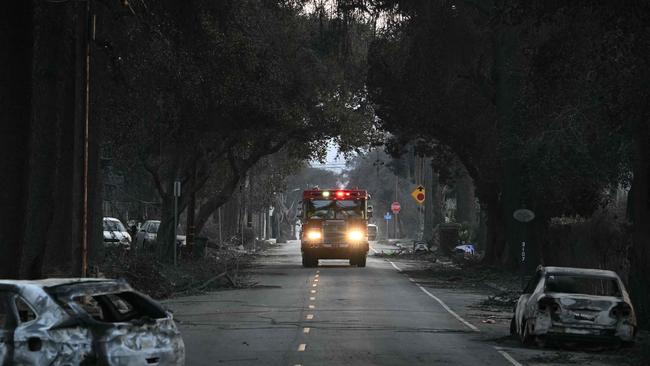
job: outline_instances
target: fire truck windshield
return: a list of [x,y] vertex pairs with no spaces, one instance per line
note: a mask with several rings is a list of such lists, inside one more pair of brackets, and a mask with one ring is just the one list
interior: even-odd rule
[[307,218],[336,219],[361,218],[365,218],[365,201],[361,200],[313,200],[305,202],[305,211]]

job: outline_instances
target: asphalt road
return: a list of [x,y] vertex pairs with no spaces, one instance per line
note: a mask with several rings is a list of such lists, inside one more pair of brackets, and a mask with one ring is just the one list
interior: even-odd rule
[[[399,271],[399,267],[385,259],[369,256],[366,268],[350,267],[346,261],[321,261],[319,268],[301,268],[299,242],[295,241],[270,250],[260,259],[252,278],[258,283],[254,288],[214,292],[206,295],[178,299],[168,302],[180,324],[186,345],[188,365],[446,365],[520,365],[506,350],[500,349],[479,329],[480,324],[473,324],[455,311],[453,301],[448,303],[441,294],[436,294],[435,289],[422,287]],[[375,244],[374,249],[379,251],[388,249]]]

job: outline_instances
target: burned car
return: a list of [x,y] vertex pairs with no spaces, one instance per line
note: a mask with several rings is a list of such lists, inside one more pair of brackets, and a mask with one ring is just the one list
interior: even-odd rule
[[539,267],[535,275],[523,292],[516,305],[510,328],[511,334],[519,337],[523,344],[530,344],[534,339],[542,343],[547,340],[560,339],[611,341],[629,343],[634,341],[637,323],[634,310],[628,294],[619,276],[614,271],[560,267]]
[[51,279],[31,281],[0,280],[0,365],[183,365],[185,356],[184,343],[171,315],[152,299],[135,291],[125,281],[115,280],[82,278],[78,279]]

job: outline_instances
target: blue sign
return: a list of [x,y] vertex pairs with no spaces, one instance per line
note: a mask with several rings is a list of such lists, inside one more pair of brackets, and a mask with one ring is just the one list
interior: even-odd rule
[[388,221],[392,219],[392,215],[390,213],[386,213],[384,216],[384,219]]

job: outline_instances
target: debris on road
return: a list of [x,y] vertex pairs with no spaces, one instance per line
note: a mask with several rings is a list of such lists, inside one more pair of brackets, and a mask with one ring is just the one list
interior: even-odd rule
[[255,255],[247,251],[243,252],[227,247],[220,249],[208,248],[205,258],[188,258],[180,261],[177,267],[167,263],[160,262],[156,256],[146,254],[113,256],[107,255],[104,262],[97,269],[97,275],[100,276],[126,279],[135,288],[157,299],[163,299],[180,294],[186,295],[208,290],[223,288],[244,287],[248,285],[246,280],[242,281],[241,273],[248,268]]

